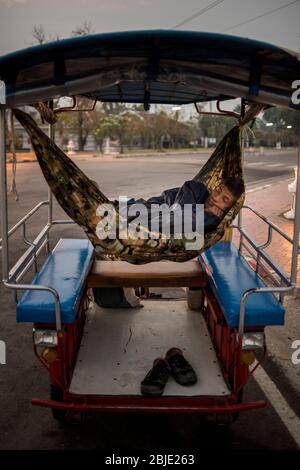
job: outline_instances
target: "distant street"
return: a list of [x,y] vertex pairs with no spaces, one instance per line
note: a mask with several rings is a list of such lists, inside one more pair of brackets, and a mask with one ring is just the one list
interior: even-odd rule
[[[179,154],[136,157],[111,156],[107,157],[79,156],[73,157],[74,162],[91,178],[97,182],[102,190],[110,197],[116,197],[120,194],[131,196],[140,196],[146,198],[158,193],[167,188],[179,186],[186,180],[191,179],[205,163],[211,154],[202,152],[201,153]],[[293,169],[297,164],[297,157],[296,150],[289,149],[280,151],[266,151],[262,154],[245,152],[244,163],[246,182],[248,189],[279,180],[293,177],[294,173]],[[40,170],[38,164],[34,163],[19,163],[18,168],[17,184],[20,190],[26,190],[30,181],[35,189],[35,184],[45,187],[40,178]]]
[[[101,188],[110,195],[115,195],[117,191],[128,191],[127,195],[148,197],[168,187],[180,186],[184,181],[192,178],[206,162],[211,153],[204,153],[179,155],[175,153],[174,155],[164,155],[141,157],[121,157],[108,161],[100,161],[96,158],[90,158],[84,161],[80,159],[78,163],[83,170],[99,183]],[[277,151],[266,152],[262,155],[257,153],[253,154],[245,152],[244,163],[246,182],[248,189],[282,179],[294,176],[294,168],[297,164],[296,149],[286,151]]]

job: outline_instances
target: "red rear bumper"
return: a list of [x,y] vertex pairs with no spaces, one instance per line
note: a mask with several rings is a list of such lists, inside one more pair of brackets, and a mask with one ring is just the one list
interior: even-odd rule
[[74,401],[60,402],[45,399],[33,398],[32,401],[33,405],[70,411],[87,412],[91,411],[106,412],[147,412],[170,413],[218,413],[233,413],[266,407],[266,402],[261,400],[245,403],[231,403],[217,404],[201,403],[199,399],[197,401],[200,403],[192,402],[196,400],[191,400],[190,404],[186,401],[181,403],[179,402],[175,403],[174,399],[170,400],[157,398],[145,399],[137,399],[130,401],[124,402],[108,400],[101,402],[78,402]]

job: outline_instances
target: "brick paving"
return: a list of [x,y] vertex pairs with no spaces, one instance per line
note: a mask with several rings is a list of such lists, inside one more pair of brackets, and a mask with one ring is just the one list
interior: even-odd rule
[[[288,190],[288,185],[289,181],[276,183],[262,189],[259,189],[248,192],[246,196],[245,204],[252,207],[269,219],[281,229],[286,234],[293,238],[293,232],[294,224],[293,220],[285,219],[283,215],[286,211],[290,210],[291,204],[291,195]],[[279,264],[283,270],[290,274],[291,266],[292,245],[280,235],[273,231],[273,237],[271,245],[265,251],[269,254],[271,258]],[[257,243],[262,244],[267,241],[268,233],[268,226],[253,213],[247,209],[244,209],[242,214],[243,226],[251,236]],[[300,266],[298,266],[298,280],[300,280]],[[237,236],[235,235],[233,240],[237,243]]]

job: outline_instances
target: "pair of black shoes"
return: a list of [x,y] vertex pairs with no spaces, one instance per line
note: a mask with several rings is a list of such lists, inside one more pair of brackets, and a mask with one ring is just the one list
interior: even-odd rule
[[166,384],[171,374],[177,383],[185,386],[195,384],[197,381],[197,377],[193,368],[185,358],[181,349],[177,348],[171,348],[166,354],[166,358],[159,358],[155,359],[152,368],[141,383],[141,394],[149,396],[160,396],[163,392]]

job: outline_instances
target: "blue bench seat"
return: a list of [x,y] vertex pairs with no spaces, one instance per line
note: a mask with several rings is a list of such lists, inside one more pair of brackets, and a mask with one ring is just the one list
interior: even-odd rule
[[[93,254],[93,247],[89,240],[85,239],[61,239],[56,246],[32,281],[32,285],[43,285],[54,288],[58,293],[60,298],[62,323],[72,323],[75,321],[85,283],[86,277],[89,271],[91,265]],[[53,295],[45,291],[35,291],[27,290],[20,300],[17,305],[17,322],[45,323],[55,323],[55,301]]]
[[[199,257],[199,263],[208,271],[209,283],[217,299],[229,326],[234,327],[238,327],[239,321],[240,301],[243,293],[248,289],[266,287],[266,286],[256,273],[251,268],[232,242],[225,241],[221,241],[208,249]],[[285,310],[281,304],[272,293],[256,293],[250,295],[246,301],[245,318],[245,326],[251,327],[273,325],[284,325],[284,320]]]

